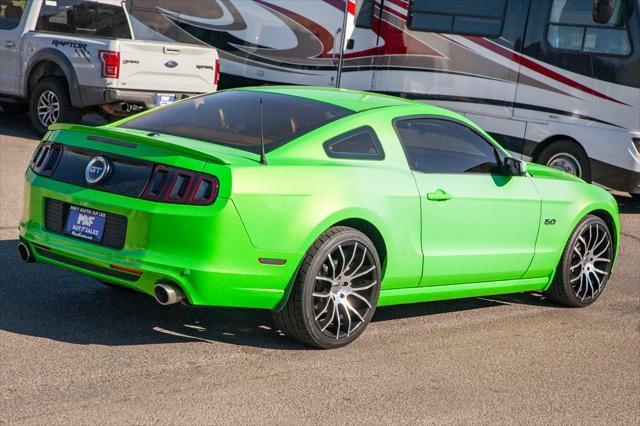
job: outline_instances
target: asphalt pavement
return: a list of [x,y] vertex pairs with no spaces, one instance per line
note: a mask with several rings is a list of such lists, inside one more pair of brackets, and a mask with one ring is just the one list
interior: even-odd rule
[[640,424],[640,206],[619,196],[622,225],[621,254],[616,270],[599,302],[586,309],[559,308],[540,295],[525,294],[381,308],[362,337],[346,348],[328,351],[312,350],[275,331],[269,312],[180,306],[162,307],[145,295],[111,289],[90,278],[55,267],[23,264],[16,255],[17,226],[21,210],[24,172],[37,141],[24,116],[0,114],[0,424],[128,424],[132,423],[297,424],[335,423],[364,424]]

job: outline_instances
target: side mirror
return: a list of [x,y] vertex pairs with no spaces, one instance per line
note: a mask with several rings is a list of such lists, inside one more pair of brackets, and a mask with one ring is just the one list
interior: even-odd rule
[[527,171],[526,162],[512,157],[506,157],[503,161],[503,174],[507,176],[524,176]]
[[355,28],[373,29],[374,17],[375,9],[374,0],[358,0],[356,4],[355,23]]
[[604,24],[608,23],[611,19],[616,8],[618,0],[593,0],[593,8],[592,13],[593,17],[593,21],[599,24]]

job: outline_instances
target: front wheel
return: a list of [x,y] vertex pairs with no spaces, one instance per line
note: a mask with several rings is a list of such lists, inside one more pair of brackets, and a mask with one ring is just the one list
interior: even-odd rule
[[367,236],[353,228],[339,226],[331,228],[318,238],[305,257],[293,286],[290,297],[282,310],[274,314],[274,321],[286,334],[312,346],[320,348],[335,348],[347,345],[357,338],[364,330],[373,316],[379,296],[381,271],[379,257],[375,246]]
[[602,293],[610,275],[613,258],[613,241],[610,229],[602,219],[593,215],[588,215],[578,225],[572,234],[565,248],[563,255],[548,293],[551,299],[558,303],[571,307],[585,307],[595,302]]
[[579,177],[587,182],[591,182],[591,174],[589,158],[582,148],[576,143],[570,140],[559,140],[544,148],[535,159],[535,162],[554,168],[561,170]]

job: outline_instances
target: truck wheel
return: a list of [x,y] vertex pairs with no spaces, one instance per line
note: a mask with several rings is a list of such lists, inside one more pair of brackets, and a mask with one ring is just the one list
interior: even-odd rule
[[595,302],[602,293],[610,276],[613,259],[613,239],[608,226],[601,218],[593,215],[588,215],[578,224],[570,237],[556,271],[554,279],[548,291],[548,296],[557,303],[570,307],[585,307]]
[[591,182],[591,177],[590,162],[588,157],[582,148],[574,141],[567,139],[563,139],[553,143],[543,149],[534,161],[541,164],[564,171],[577,176],[587,182]]
[[80,122],[82,115],[81,111],[72,105],[67,83],[64,78],[56,77],[44,77],[36,83],[31,93],[29,101],[29,114],[31,122],[34,127],[39,133],[44,134],[50,125],[60,122],[72,123],[76,123]]
[[281,311],[274,313],[274,319],[279,328],[288,335],[309,345],[326,349],[344,346],[356,339],[364,330],[374,314],[380,291],[380,260],[374,245],[366,235],[352,228],[341,226],[331,228],[318,238],[304,258],[287,303]]

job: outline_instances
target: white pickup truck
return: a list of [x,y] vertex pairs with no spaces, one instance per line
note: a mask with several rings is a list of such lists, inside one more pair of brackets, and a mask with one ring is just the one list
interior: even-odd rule
[[219,74],[218,53],[211,47],[164,42],[137,40],[124,1],[103,0],[0,0],[0,104],[6,112],[22,108],[27,104],[31,121],[39,132],[44,133],[48,126],[56,122],[78,122],[84,109],[93,108],[111,116],[123,115],[171,102],[194,94],[215,91]]

